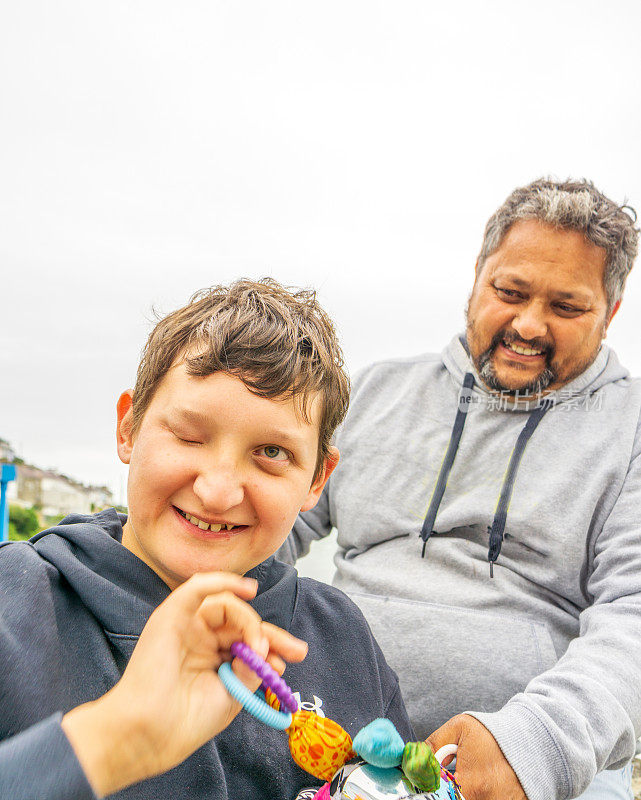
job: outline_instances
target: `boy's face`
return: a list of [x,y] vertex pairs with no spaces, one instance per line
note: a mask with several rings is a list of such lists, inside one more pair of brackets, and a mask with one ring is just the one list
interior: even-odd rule
[[128,496],[129,516],[123,532],[123,544],[153,569],[173,589],[196,572],[221,570],[244,574],[274,553],[286,538],[300,510],[313,508],[336,462],[328,458],[318,479],[313,478],[316,465],[321,404],[317,396],[309,404],[310,425],[300,415],[296,399],[265,399],[252,394],[242,381],[223,372],[197,378],[189,375],[181,362],[166,373],[144,415],[139,430],[131,436],[131,392],[123,393],[118,404],[118,453],[123,462],[129,464]]

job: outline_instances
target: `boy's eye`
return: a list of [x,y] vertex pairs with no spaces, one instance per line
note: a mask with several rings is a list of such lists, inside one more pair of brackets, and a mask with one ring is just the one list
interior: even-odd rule
[[191,435],[187,433],[181,432],[174,430],[170,430],[179,442],[187,444],[201,444],[202,442]]
[[285,461],[289,458],[287,451],[278,446],[272,445],[266,445],[259,448],[257,452],[272,461]]

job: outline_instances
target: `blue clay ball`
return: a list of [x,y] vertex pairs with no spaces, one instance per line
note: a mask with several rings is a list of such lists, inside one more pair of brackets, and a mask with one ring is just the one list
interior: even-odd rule
[[359,731],[353,741],[353,748],[357,755],[375,767],[387,768],[397,766],[401,764],[404,747],[404,742],[391,720],[380,718],[373,721]]

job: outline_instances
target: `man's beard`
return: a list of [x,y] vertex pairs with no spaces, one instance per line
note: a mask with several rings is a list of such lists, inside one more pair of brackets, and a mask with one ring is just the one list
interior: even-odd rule
[[557,372],[552,365],[553,348],[544,343],[537,343],[533,341],[528,343],[533,349],[542,350],[546,360],[545,366],[538,376],[530,382],[517,388],[504,385],[495,373],[492,357],[497,347],[504,342],[523,341],[518,337],[511,336],[505,332],[499,332],[493,337],[490,347],[473,360],[474,365],[481,379],[489,389],[513,396],[530,397],[542,394],[548,387],[556,382],[558,378]]

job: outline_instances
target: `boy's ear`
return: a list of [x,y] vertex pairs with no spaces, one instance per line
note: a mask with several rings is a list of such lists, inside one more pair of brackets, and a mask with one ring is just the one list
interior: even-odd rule
[[125,464],[129,464],[133,447],[133,443],[132,430],[133,426],[132,397],[132,392],[129,389],[121,394],[117,403],[117,450],[120,460]]
[[306,499],[300,510],[305,511],[312,509],[316,504],[331,474],[338,464],[340,456],[338,449],[334,446],[330,446],[328,454],[325,458],[321,471],[312,484]]

